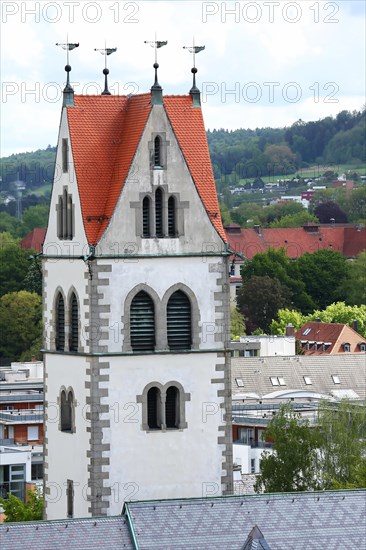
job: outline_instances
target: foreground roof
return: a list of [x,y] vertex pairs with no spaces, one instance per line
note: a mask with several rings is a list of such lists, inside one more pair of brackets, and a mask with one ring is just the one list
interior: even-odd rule
[[[74,95],[75,106],[67,107],[67,112],[72,150],[78,185],[84,226],[89,244],[96,244],[106,228],[112,215],[125,182],[152,108],[150,93],[131,96],[88,96]],[[226,237],[222,224],[201,109],[192,107],[192,96],[163,96],[163,105],[173,129],[204,207],[216,230],[226,243]]]
[[22,550],[33,547],[42,550],[71,548],[82,550],[120,549],[159,550],[169,549],[182,550],[242,550],[249,541],[255,543],[248,548],[264,548],[272,550],[317,550],[321,548],[336,550],[343,548],[359,550],[366,547],[366,490],[349,490],[300,493],[286,493],[158,501],[130,502],[125,505],[124,516],[105,518],[4,524],[0,524],[0,544],[2,550]]

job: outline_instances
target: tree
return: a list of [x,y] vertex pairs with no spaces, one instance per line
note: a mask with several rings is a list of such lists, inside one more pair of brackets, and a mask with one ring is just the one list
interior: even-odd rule
[[24,290],[27,290],[29,292],[34,292],[42,296],[42,273],[41,264],[39,258],[33,256],[33,258],[29,265],[27,274],[24,279],[23,284]]
[[347,324],[352,327],[353,321],[357,321],[358,329],[357,327],[357,332],[366,338],[366,305],[354,306],[349,306],[342,302],[338,302],[329,305],[324,311],[316,310],[311,314],[304,318],[304,322],[313,321],[319,318],[321,322],[334,323],[342,323]]
[[256,254],[252,259],[243,266],[242,271],[243,283],[253,275],[262,277],[266,276],[277,279],[281,283],[284,292],[289,298],[287,305],[290,305],[292,301],[294,307],[299,309],[304,313],[309,313],[317,306],[306,291],[304,282],[301,279],[301,274],[299,269],[297,263],[289,259],[284,248],[276,249],[270,248],[263,253]]
[[7,499],[4,498],[0,498],[0,503],[4,511],[5,517],[5,522],[18,522],[42,520],[43,514],[43,498],[39,490],[27,491],[27,498],[25,502],[10,493]]
[[308,212],[304,210],[304,211],[296,214],[292,214],[286,215],[271,223],[270,226],[272,228],[284,228],[297,227],[301,227],[310,222],[313,223],[320,223],[317,217],[312,215]]
[[268,332],[271,321],[276,315],[278,310],[289,305],[290,301],[290,294],[287,288],[282,286],[278,279],[267,276],[252,276],[244,281],[239,291],[237,302],[241,313],[245,316],[247,328],[252,332],[257,328],[261,328],[263,331]]
[[338,405],[327,402],[321,404],[319,412],[319,437],[320,441],[319,454],[319,464],[321,472],[321,489],[329,489],[353,487],[365,486],[365,468],[366,438],[366,408],[364,404],[353,403],[347,399],[342,399]]
[[328,305],[340,299],[341,297],[341,287],[348,275],[348,265],[346,260],[339,252],[323,249],[313,253],[306,253],[297,259],[297,263],[302,280],[305,285],[305,289],[307,293],[312,299],[316,308],[323,309]]
[[315,215],[319,219],[320,223],[329,223],[333,222],[336,223],[348,223],[347,215],[339,206],[339,205],[332,201],[325,201],[327,202],[322,202],[317,205],[314,211]]
[[36,228],[43,228],[47,227],[49,207],[48,205],[34,205],[36,206],[31,206],[24,211],[23,216],[23,231],[24,235]]
[[285,144],[278,145],[274,144],[272,145],[268,145],[265,150],[265,154],[267,157],[269,164],[273,166],[273,173],[280,174],[288,174],[293,173],[296,169],[295,163],[296,161],[296,156],[291,150],[289,146]]
[[11,216],[8,212],[0,212],[0,232],[7,232],[14,237],[20,236],[21,232],[22,222],[19,221],[15,216]]
[[273,453],[264,450],[261,459],[261,472],[257,479],[254,487],[256,492],[285,492],[310,490],[316,488],[317,478],[315,470],[318,444],[317,433],[311,430],[308,421],[301,418],[300,414],[296,413],[288,406],[282,406],[265,430],[265,439],[273,441]]
[[28,350],[42,333],[42,302],[41,298],[38,294],[25,291],[19,291],[6,294],[0,298],[0,333],[2,337],[0,345],[0,356],[15,361],[19,360],[22,353]]
[[18,291],[24,288],[24,279],[28,271],[29,267],[28,257],[31,252],[30,250],[23,250],[15,240],[7,241],[0,248],[0,296],[10,292]]
[[286,308],[287,309],[280,309],[277,313],[277,319],[273,319],[270,325],[270,334],[277,335],[286,335],[286,328],[288,324],[292,324],[295,330],[301,327],[304,323],[305,317],[299,312],[295,310],[291,310]]
[[364,403],[352,402],[344,398],[339,403],[323,402],[319,407],[317,424],[313,427],[288,405],[282,406],[265,430],[264,439],[273,441],[273,454],[267,451],[262,454],[261,473],[258,477],[255,486],[256,492],[297,491],[316,489],[332,489],[366,487],[366,408]]
[[340,286],[340,290],[346,301],[349,305],[359,305],[366,304],[366,251],[364,251],[359,254],[357,258],[348,264],[348,276],[344,282]]
[[240,336],[245,335],[245,329],[246,331],[244,316],[240,313],[236,307],[232,306],[230,309],[231,327],[231,340],[239,340]]

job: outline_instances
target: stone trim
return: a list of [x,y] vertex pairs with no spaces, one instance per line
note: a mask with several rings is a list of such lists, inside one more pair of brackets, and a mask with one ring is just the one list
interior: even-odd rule
[[[104,353],[108,351],[109,329],[109,319],[100,317],[102,313],[110,313],[110,305],[98,303],[104,298],[103,287],[110,285],[110,278],[100,278],[100,273],[112,273],[112,265],[99,264],[93,261],[91,264],[92,273],[92,277],[88,279],[87,286],[87,296],[89,296],[89,325],[85,327],[86,345],[92,353]],[[102,339],[108,343],[101,345]]]
[[[182,430],[188,427],[186,420],[185,409],[185,403],[191,400],[191,394],[185,392],[183,387],[179,382],[172,380],[163,385],[156,381],[146,385],[141,395],[136,395],[136,402],[142,404],[142,419],[141,430],[148,432],[165,432],[173,430]],[[167,428],[165,422],[165,414],[166,392],[170,386],[177,387],[179,394],[179,424],[177,428]],[[149,390],[154,387],[157,387],[160,392],[160,419],[161,429],[157,430],[151,429],[148,425],[147,396]]]
[[108,400],[109,392],[108,388],[100,387],[109,381],[109,370],[110,366],[108,362],[102,362],[98,357],[90,358],[90,368],[86,370],[87,378],[85,385],[86,389],[90,390],[90,397],[86,397],[86,404],[89,405],[89,409],[86,413],[86,420],[89,424],[86,431],[90,433],[89,446],[89,450],[86,451],[86,455],[89,475],[88,484],[89,493],[87,498],[90,504],[87,511],[93,516],[106,516],[110,505],[109,498],[111,494],[111,488],[109,482],[110,450],[110,444],[103,443],[105,431],[110,429],[109,408]]

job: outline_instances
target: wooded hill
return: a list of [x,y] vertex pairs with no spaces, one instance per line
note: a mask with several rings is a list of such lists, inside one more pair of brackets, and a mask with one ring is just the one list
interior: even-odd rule
[[[274,175],[294,174],[298,170],[313,164],[322,164],[335,165],[344,163],[351,164],[360,164],[366,161],[366,110],[361,111],[342,111],[335,117],[327,117],[315,122],[304,122],[300,119],[289,128],[273,128],[241,129],[230,131],[223,129],[208,131],[207,135],[218,191],[220,192],[231,183]],[[2,195],[7,194],[16,194],[16,180],[25,181],[26,189],[22,195],[31,194],[34,190],[47,196],[49,191],[48,187],[52,182],[55,164],[55,147],[49,145],[46,149],[33,152],[16,154],[0,159],[0,166],[2,181]]]

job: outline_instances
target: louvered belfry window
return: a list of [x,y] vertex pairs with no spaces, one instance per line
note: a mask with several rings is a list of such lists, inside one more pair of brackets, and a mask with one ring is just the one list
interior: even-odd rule
[[192,339],[191,334],[191,305],[188,296],[183,291],[179,290],[172,294],[168,302],[167,309],[167,325],[168,345],[170,350],[186,350],[191,348]]
[[56,350],[60,351],[64,351],[65,343],[65,311],[63,295],[60,292],[57,297],[56,304]]
[[162,188],[158,188],[155,193],[155,214],[156,236],[159,237],[163,237],[163,193],[161,189]]
[[154,166],[161,166],[161,138],[158,136],[156,136],[154,140]]
[[151,202],[149,197],[144,197],[143,202],[143,237],[150,237],[150,204]]
[[132,299],[130,310],[130,330],[131,346],[133,351],[154,351],[155,343],[155,325],[154,304],[150,296],[145,291],[141,291]]
[[70,304],[70,336],[69,347],[70,351],[78,351],[79,331],[78,326],[79,318],[78,305],[77,298],[74,292],[71,297]]
[[176,209],[175,202],[176,204],[175,197],[171,196],[168,201],[168,233],[169,237],[175,237],[176,235]]
[[166,392],[165,410],[166,420],[166,428],[179,428],[179,390],[174,386],[170,386]]

